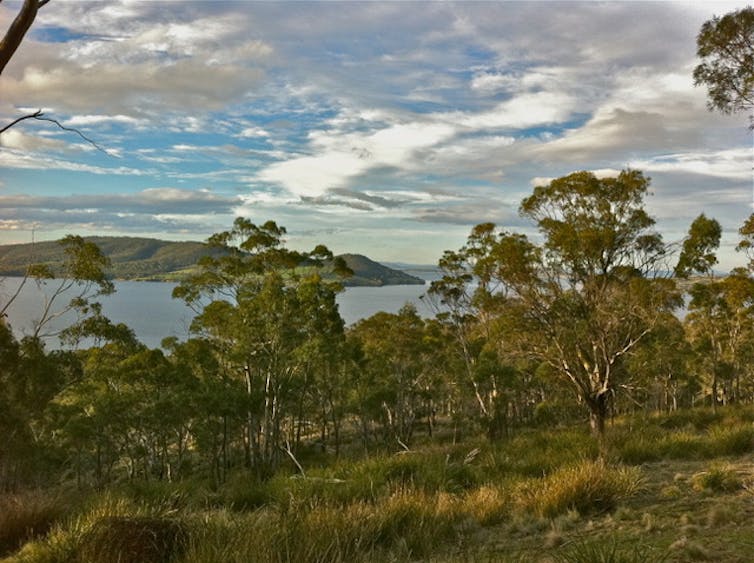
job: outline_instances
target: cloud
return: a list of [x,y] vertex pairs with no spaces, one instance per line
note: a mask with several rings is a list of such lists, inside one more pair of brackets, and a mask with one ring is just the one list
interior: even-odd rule
[[150,188],[134,194],[108,194],[56,196],[0,195],[0,208],[6,213],[15,210],[32,209],[49,211],[97,213],[103,211],[126,214],[133,213],[156,215],[163,214],[196,214],[229,213],[242,200],[238,197],[229,197],[216,194],[208,190],[184,190],[173,188]]
[[725,179],[730,179],[746,181],[752,179],[752,152],[750,148],[739,148],[721,151],[681,153],[665,155],[659,155],[648,159],[632,161],[630,167],[650,172],[676,172],[690,174],[697,174]]
[[435,145],[455,134],[455,129],[447,124],[414,122],[394,124],[374,131],[345,133],[338,130],[316,131],[309,134],[310,150],[315,154],[296,157],[272,164],[260,172],[258,177],[260,181],[272,183],[282,186],[290,192],[303,197],[316,198],[325,194],[328,190],[345,187],[356,177],[374,168],[400,168],[408,166],[418,151]]

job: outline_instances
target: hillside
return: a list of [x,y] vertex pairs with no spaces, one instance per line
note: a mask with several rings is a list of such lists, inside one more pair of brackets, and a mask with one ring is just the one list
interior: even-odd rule
[[[205,243],[191,241],[175,242],[147,238],[125,237],[86,237],[90,241],[96,243],[113,263],[108,275],[116,279],[162,281],[178,281],[193,270],[199,258],[213,252]],[[22,275],[30,263],[45,263],[53,267],[63,261],[63,253],[59,243],[51,241],[31,244],[0,245],[0,276]],[[354,273],[353,277],[345,282],[346,286],[374,286],[425,283],[422,279],[382,265],[364,256],[355,254],[344,254],[343,258]]]
[[347,265],[354,273],[353,277],[347,281],[345,285],[352,286],[371,286],[394,285],[422,285],[425,283],[423,279],[389,267],[376,262],[363,255],[357,254],[343,254],[339,256],[345,260]]

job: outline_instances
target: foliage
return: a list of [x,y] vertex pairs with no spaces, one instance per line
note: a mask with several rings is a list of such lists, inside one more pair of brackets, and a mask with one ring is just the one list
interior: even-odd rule
[[724,113],[747,111],[754,107],[754,9],[747,7],[721,17],[717,16],[704,23],[697,38],[697,54],[702,61],[694,70],[695,85],[707,85],[709,99],[708,103],[709,109],[716,109]]
[[682,278],[686,278],[693,273],[706,274],[712,274],[712,269],[717,262],[715,252],[719,246],[722,229],[720,223],[713,219],[709,219],[702,213],[692,223],[689,229],[689,233],[682,246],[682,250],[675,268],[675,275]]
[[[449,264],[449,275],[431,288],[454,312],[458,303],[472,304],[465,317],[453,314],[466,322],[471,314],[485,323],[491,316],[498,353],[503,357],[537,362],[569,385],[589,411],[594,432],[602,435],[611,397],[627,375],[622,361],[679,302],[673,283],[654,274],[668,256],[668,248],[653,229],[654,221],[645,211],[642,203],[650,182],[639,171],[625,170],[616,177],[600,179],[590,172],[578,172],[538,187],[521,203],[520,214],[537,225],[544,240],[542,245],[533,244],[525,235],[497,231],[492,223],[475,226],[465,247],[456,253],[446,253],[441,264]],[[476,282],[474,296],[467,297],[464,289],[472,279]]]

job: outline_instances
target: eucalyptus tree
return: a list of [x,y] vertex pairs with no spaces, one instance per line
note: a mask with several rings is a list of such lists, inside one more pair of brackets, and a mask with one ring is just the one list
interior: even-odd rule
[[[382,430],[382,438],[387,443],[398,444],[405,448],[409,445],[419,418],[431,416],[423,407],[441,398],[442,387],[435,385],[432,358],[438,356],[437,339],[428,338],[427,326],[413,305],[407,303],[396,313],[379,312],[368,318],[361,320],[349,329],[349,337],[358,344],[363,354],[361,368],[355,384],[357,392],[358,414],[362,420],[362,427],[366,430],[369,424],[376,422]],[[369,438],[365,431],[364,438]]]
[[[319,245],[311,253],[299,253],[286,249],[282,243],[286,230],[271,221],[259,226],[244,218],[236,218],[232,229],[213,235],[208,242],[218,253],[200,259],[197,272],[174,289],[174,297],[183,299],[199,313],[192,324],[192,331],[211,341],[222,369],[245,386],[243,443],[246,463],[261,477],[269,476],[279,464],[282,451],[288,451],[284,424],[296,403],[294,395],[311,365],[304,350],[312,348],[314,341],[342,338],[343,322],[337,311],[334,295],[343,288],[339,281],[325,281],[320,274],[321,265],[334,258],[326,247]],[[348,273],[342,261],[335,260],[335,270],[344,275]]]
[[464,246],[457,251],[445,251],[439,262],[443,277],[430,285],[427,297],[437,311],[436,318],[446,326],[453,338],[453,344],[449,346],[454,352],[461,368],[456,371],[464,376],[457,383],[463,389],[470,391],[476,408],[476,417],[482,424],[488,436],[494,438],[502,433],[506,424],[506,412],[511,390],[519,386],[515,380],[519,374],[513,366],[515,359],[502,356],[496,343],[499,338],[500,319],[509,303],[506,299],[503,283],[496,274],[496,264],[493,256],[499,241],[495,225],[491,223],[482,223],[473,228]]
[[721,17],[716,16],[704,23],[697,37],[697,53],[702,62],[694,70],[693,74],[696,85],[706,85],[708,90],[708,107],[728,114],[743,111],[751,111],[754,107],[754,8],[748,7],[727,14]]
[[30,280],[36,283],[43,297],[39,312],[34,320],[32,335],[35,339],[58,335],[61,331],[50,329],[51,322],[72,312],[76,315],[76,322],[83,322],[89,315],[101,315],[101,310],[93,300],[113,293],[116,288],[105,272],[110,265],[110,261],[96,244],[79,236],[69,235],[58,241],[63,249],[63,260],[55,264],[30,264],[18,287],[0,306],[1,318],[17,299],[26,283]]
[[721,226],[717,220],[708,218],[702,213],[690,225],[688,234],[682,244],[682,248],[674,273],[677,277],[686,278],[693,274],[700,274],[712,277],[714,273],[713,268],[718,262],[716,253],[719,246],[722,232]]
[[[590,172],[577,172],[536,188],[521,204],[520,214],[538,227],[541,243],[535,243],[523,234],[495,230],[494,225],[481,225],[475,228],[462,254],[478,253],[467,273],[484,288],[476,300],[486,311],[489,302],[498,327],[498,348],[503,356],[520,358],[548,366],[551,372],[569,384],[579,401],[587,407],[593,432],[599,437],[603,436],[611,398],[626,382],[627,372],[622,365],[625,358],[681,300],[673,281],[657,274],[666,269],[671,250],[654,229],[654,221],[643,208],[649,182],[640,171],[626,170],[613,178],[598,178]],[[481,247],[475,242],[482,234],[486,243]]]

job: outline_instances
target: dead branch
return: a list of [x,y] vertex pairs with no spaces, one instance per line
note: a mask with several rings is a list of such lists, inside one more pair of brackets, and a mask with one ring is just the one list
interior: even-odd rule
[[90,144],[98,150],[110,156],[112,156],[108,151],[104,149],[93,140],[85,135],[78,129],[66,126],[62,124],[56,119],[45,116],[41,109],[32,113],[22,116],[13,121],[0,129],[0,135],[19,123],[29,119],[34,119],[40,121],[45,121],[53,123],[62,130],[69,132],[75,133],[85,141]]

